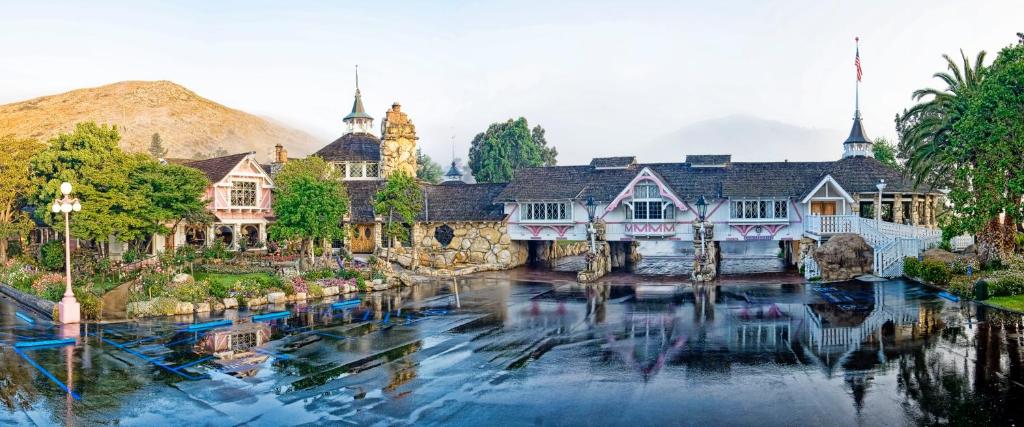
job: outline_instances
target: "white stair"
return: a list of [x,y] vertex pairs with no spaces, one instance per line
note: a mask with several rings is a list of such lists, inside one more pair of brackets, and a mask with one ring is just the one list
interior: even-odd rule
[[[890,278],[900,276],[903,270],[903,261],[905,257],[915,257],[928,248],[938,245],[941,240],[941,231],[924,227],[899,224],[863,218],[853,215],[822,216],[818,215],[808,215],[804,234],[819,240],[835,234],[851,233],[861,235],[874,250],[874,271],[877,276]],[[820,270],[809,254],[804,260],[806,278],[820,276]],[[813,274],[808,274],[812,271],[811,264],[813,264]]]

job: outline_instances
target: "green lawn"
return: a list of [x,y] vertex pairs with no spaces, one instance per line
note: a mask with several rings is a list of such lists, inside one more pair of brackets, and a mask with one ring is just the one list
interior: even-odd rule
[[249,278],[260,279],[266,279],[271,277],[271,275],[267,273],[228,274],[224,273],[216,273],[196,272],[194,276],[195,280],[208,280],[212,283],[217,283],[229,286],[243,279]]
[[1024,312],[1024,295],[1017,295],[1013,296],[1006,296],[992,297],[984,301],[985,302],[1005,309]]

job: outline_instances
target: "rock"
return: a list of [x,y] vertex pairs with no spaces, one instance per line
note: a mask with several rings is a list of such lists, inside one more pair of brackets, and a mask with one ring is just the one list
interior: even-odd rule
[[509,235],[503,231],[499,240],[499,244],[506,245],[510,244],[511,240]]
[[219,301],[214,301],[211,306],[211,310],[213,311],[217,311],[218,312],[223,311],[226,309],[223,303]]
[[307,293],[303,292],[299,292],[295,294],[294,299],[297,301],[303,301],[307,300]]
[[942,262],[946,264],[951,264],[955,261],[957,257],[954,253],[938,248],[933,248],[926,251],[922,254],[924,260],[936,260]]
[[269,303],[274,304],[283,303],[287,301],[287,297],[284,292],[274,292],[267,294],[266,299]]
[[495,244],[499,242],[500,238],[500,233],[496,230],[492,228],[485,228],[480,230],[480,235],[490,243]]
[[205,302],[203,303],[198,303],[194,304],[194,311],[197,313],[206,313],[211,311],[211,307],[210,303]]
[[178,284],[186,282],[192,280],[192,276],[186,273],[179,273],[174,275],[172,279],[172,283]]
[[237,308],[238,306],[238,302],[236,298],[225,298],[222,300],[223,306],[224,304],[225,309],[230,309]]
[[375,291],[381,291],[386,290],[390,288],[390,285],[386,283],[382,283],[378,284],[373,284],[371,288]]
[[191,303],[178,301],[175,307],[175,310],[173,314],[180,315],[193,314],[194,310],[194,305]]
[[323,293],[325,297],[333,296],[338,295],[340,291],[338,286],[328,286],[323,288]]
[[139,301],[137,302],[129,302],[126,308],[126,312],[129,317],[135,317],[146,316],[151,315],[152,311],[152,301]]
[[248,307],[254,307],[268,304],[268,297],[258,297],[250,299],[245,301]]
[[509,264],[511,261],[511,252],[507,249],[502,249],[498,254],[498,255],[497,259],[500,264]]
[[832,237],[823,245],[814,250],[812,256],[820,267],[822,279],[826,281],[838,281],[849,280],[861,275],[871,273],[873,268],[874,252],[861,236],[854,234],[839,234]]
[[965,248],[964,248],[962,252],[964,256],[971,257],[977,257],[978,253],[978,250],[976,245],[973,244],[969,246]]
[[470,249],[475,252],[484,252],[484,253],[488,252],[491,246],[486,240],[481,239],[477,239],[472,242]]

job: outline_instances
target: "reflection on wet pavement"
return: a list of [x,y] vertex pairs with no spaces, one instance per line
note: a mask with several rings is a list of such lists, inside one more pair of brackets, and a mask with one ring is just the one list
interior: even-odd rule
[[[82,327],[83,336],[75,345],[15,349],[15,344],[62,337],[61,329],[34,315],[35,324],[22,319],[27,312],[0,299],[0,420],[21,424],[120,424],[278,425],[319,424],[336,420],[369,425],[420,424],[534,425],[539,424],[646,425],[708,424],[763,425],[859,424],[1014,423],[1023,392],[1020,318],[946,301],[925,288],[900,281],[819,285],[679,285],[662,283],[633,286],[558,284],[492,278],[460,279],[457,296],[451,282],[377,293],[350,305],[325,303],[271,307],[261,313],[290,312],[264,320],[248,311],[230,311],[211,318],[156,320]],[[231,326],[194,324],[230,320]],[[74,400],[61,383],[81,397]]]

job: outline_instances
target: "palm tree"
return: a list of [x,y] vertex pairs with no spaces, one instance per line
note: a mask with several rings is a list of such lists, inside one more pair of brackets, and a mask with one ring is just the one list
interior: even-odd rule
[[933,187],[942,185],[947,172],[957,165],[973,163],[969,154],[964,158],[957,158],[951,150],[949,137],[954,125],[965,110],[969,95],[980,87],[985,75],[986,68],[984,64],[985,51],[980,51],[972,64],[967,55],[961,50],[962,68],[947,55],[942,55],[947,63],[948,72],[939,72],[933,75],[944,82],[947,87],[943,90],[927,88],[914,91],[912,97],[918,103],[896,118],[896,126],[900,136],[899,153],[906,161],[908,171],[915,179],[915,184],[919,185],[925,182]]

